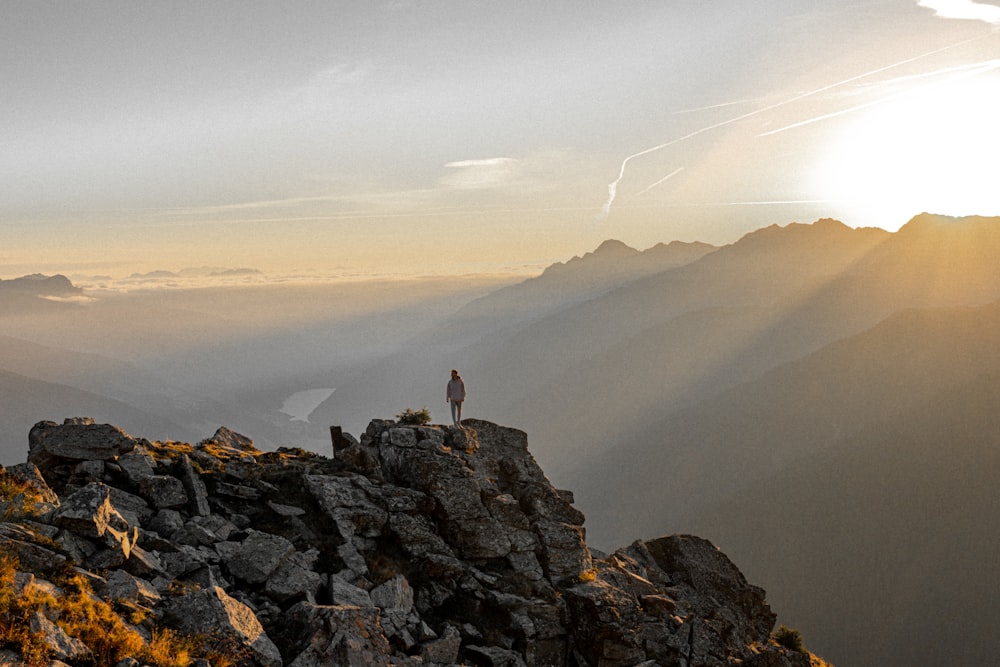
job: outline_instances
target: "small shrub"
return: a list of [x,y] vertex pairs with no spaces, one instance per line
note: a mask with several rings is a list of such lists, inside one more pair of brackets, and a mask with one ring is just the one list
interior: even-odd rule
[[431,422],[431,414],[426,406],[419,410],[414,410],[407,408],[400,413],[396,415],[397,420],[402,424],[409,425],[425,425]]
[[787,649],[804,654],[808,653],[803,644],[801,633],[797,630],[781,624],[771,635],[772,640],[777,644]]

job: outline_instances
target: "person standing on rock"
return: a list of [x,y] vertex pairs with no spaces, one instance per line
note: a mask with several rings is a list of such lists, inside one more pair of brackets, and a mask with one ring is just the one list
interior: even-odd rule
[[456,369],[451,370],[451,371],[451,378],[447,385],[446,402],[451,402],[451,411],[453,422],[455,426],[461,426],[462,405],[466,397],[466,388],[463,380]]

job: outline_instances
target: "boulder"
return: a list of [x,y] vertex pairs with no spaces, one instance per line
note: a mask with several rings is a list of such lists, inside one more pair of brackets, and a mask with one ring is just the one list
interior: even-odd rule
[[86,645],[78,639],[71,637],[56,624],[48,619],[40,612],[35,612],[30,619],[30,631],[39,636],[40,642],[51,651],[53,657],[58,660],[73,660],[80,659],[87,655],[90,651]]
[[142,446],[137,446],[133,450],[123,454],[118,457],[117,462],[123,473],[130,483],[138,485],[142,480],[155,474],[156,464],[155,460],[146,447]]
[[378,609],[371,607],[337,606],[320,606],[302,601],[287,612],[289,635],[293,640],[288,655],[296,655],[287,667],[326,667],[330,665],[388,665],[392,663],[392,651],[380,624]]
[[156,509],[185,507],[188,503],[189,498],[183,482],[178,478],[167,475],[151,475],[141,480],[139,486],[141,495]]
[[111,488],[101,483],[94,481],[63,500],[59,508],[54,511],[51,520],[53,524],[85,538],[96,539],[101,538],[110,547],[120,549],[124,558],[128,558],[138,538],[138,529],[129,525],[125,518],[110,503]]
[[318,554],[314,549],[307,552],[295,552],[282,561],[266,580],[265,592],[274,599],[283,602],[302,596],[308,601],[315,602],[316,596],[325,578],[313,570]]
[[219,586],[191,592],[171,600],[163,618],[182,631],[193,634],[209,632],[218,633],[221,637],[235,641],[250,652],[257,663],[263,667],[281,667],[283,661],[277,648],[267,635],[258,619],[248,606],[231,597]]
[[104,595],[108,600],[125,600],[137,603],[145,607],[155,606],[161,600],[161,596],[151,584],[145,580],[129,574],[122,570],[112,570],[106,579]]
[[283,560],[295,551],[291,542],[280,536],[251,529],[244,540],[232,548],[219,550],[225,566],[233,576],[252,584],[263,583],[269,578]]
[[219,427],[213,436],[199,442],[198,446],[202,448],[212,445],[219,447],[226,448],[238,453],[259,453],[253,443],[252,439],[246,436],[240,434],[226,427]]
[[329,592],[333,605],[338,606],[350,606],[371,607],[375,606],[370,593],[363,588],[350,583],[337,574],[331,574],[328,579]]
[[29,432],[29,446],[28,461],[36,465],[43,471],[52,466],[67,461],[108,461],[134,449],[138,441],[118,427],[106,424],[96,424],[91,420],[84,420],[78,424],[69,419],[61,425],[49,421],[38,422]]
[[187,455],[183,455],[180,460],[180,478],[187,493],[189,501],[189,509],[193,515],[208,516],[211,512],[208,502],[207,488],[201,477],[195,471]]

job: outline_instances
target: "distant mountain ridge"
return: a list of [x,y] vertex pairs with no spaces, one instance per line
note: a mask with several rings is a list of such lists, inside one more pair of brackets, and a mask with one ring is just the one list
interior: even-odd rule
[[[289,393],[309,386],[337,389],[295,432],[277,420],[261,426],[261,432],[323,440],[331,423],[357,433],[368,427],[357,419],[426,406],[439,418],[445,415],[444,386],[451,368],[459,368],[469,388],[465,416],[521,425],[531,436],[534,455],[557,485],[574,489],[594,545],[607,548],[635,534],[704,533],[728,550],[774,594],[817,651],[842,664],[910,665],[920,661],[913,651],[935,632],[933,609],[948,609],[948,643],[964,645],[963,664],[981,664],[1000,649],[986,628],[1000,620],[977,591],[976,571],[994,567],[991,537],[978,544],[957,536],[998,526],[984,481],[993,470],[990,404],[1000,367],[1000,217],[952,218],[924,213],[892,232],[874,228],[854,229],[834,219],[765,227],[723,247],[673,243],[641,252],[613,240],[527,280],[487,291],[430,315],[418,306],[387,316],[373,307],[348,339],[328,335],[333,317],[304,325],[289,314],[288,329],[239,338],[250,320],[168,300],[156,304],[155,318],[121,342],[127,346],[144,335],[164,344],[163,360],[248,378],[287,373]],[[964,549],[947,579],[923,572],[946,555],[932,536],[916,539],[921,517]],[[268,349],[302,347],[310,385],[279,356],[264,362]],[[815,524],[827,516],[849,548],[840,552]],[[75,317],[72,326],[94,342],[101,330],[94,317]],[[888,529],[883,540],[868,515],[907,526],[902,536]],[[204,346],[193,333],[237,336],[224,347]],[[811,605],[842,620],[826,626]],[[872,585],[887,593],[867,608]],[[879,480],[897,491],[897,502],[878,488]],[[832,556],[820,559],[817,544],[824,544]],[[957,489],[975,471],[974,486]],[[350,364],[354,347],[367,351]],[[812,522],[798,527],[796,512]],[[248,401],[256,386],[245,382]],[[869,512],[865,503],[885,504]],[[53,327],[71,320],[52,318]]]
[[0,279],[0,293],[42,296],[61,296],[81,294],[83,290],[72,285],[71,281],[63,275],[46,276],[41,274],[34,274],[12,279]]

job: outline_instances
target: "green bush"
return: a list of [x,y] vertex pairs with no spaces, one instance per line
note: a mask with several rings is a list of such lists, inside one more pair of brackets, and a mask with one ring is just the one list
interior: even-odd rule
[[801,633],[797,630],[781,624],[771,635],[772,640],[779,645],[790,650],[805,654],[807,652],[803,644]]
[[396,415],[397,420],[402,424],[411,425],[425,425],[431,422],[430,412],[426,406],[419,410],[414,410],[407,408],[400,413]]

